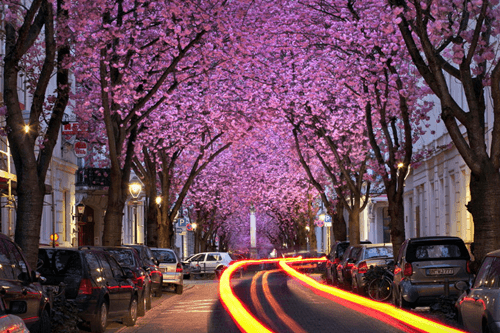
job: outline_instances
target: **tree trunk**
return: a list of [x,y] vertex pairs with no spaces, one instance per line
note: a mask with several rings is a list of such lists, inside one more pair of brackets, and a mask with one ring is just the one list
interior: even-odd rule
[[103,236],[102,237],[104,246],[118,246],[122,245],[122,233],[124,209],[127,197],[127,192],[126,185],[122,180],[122,172],[117,173],[114,168],[111,168],[110,173],[110,186],[108,192],[108,204],[104,220]]
[[393,181],[392,184],[386,183],[388,206],[388,211],[390,218],[390,227],[391,239],[393,247],[393,253],[395,258],[398,256],[400,248],[405,239],[404,211],[404,206],[402,193],[404,191],[395,191],[395,185]]
[[359,204],[359,203],[353,207],[351,207],[349,214],[349,239],[350,245],[359,245],[360,243],[360,230],[359,217],[362,210],[360,209]]
[[168,229],[167,225],[163,224],[160,224],[158,230],[158,247],[163,248],[170,248],[171,244],[170,243],[170,239],[168,235]]
[[[485,167],[484,172],[480,175],[471,174],[470,182],[471,200],[467,205],[468,210],[472,214],[474,222],[474,239],[479,241],[474,242],[474,255],[476,259],[483,258],[488,253],[500,248],[500,240],[498,236],[500,232],[500,206],[497,200],[500,196],[500,175],[495,169]],[[476,266],[480,264],[480,260],[474,264]]]
[[334,213],[332,215],[332,232],[333,236],[335,239],[335,241],[345,241],[347,238],[347,228],[346,223],[344,217],[344,205],[342,201],[343,200],[337,200],[336,208]]

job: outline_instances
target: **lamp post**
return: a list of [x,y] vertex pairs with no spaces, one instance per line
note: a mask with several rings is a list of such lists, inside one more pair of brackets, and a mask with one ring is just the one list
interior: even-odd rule
[[139,196],[142,190],[142,184],[138,178],[134,176],[130,182],[129,183],[129,191],[131,195],[134,200],[133,202],[134,206],[134,244],[138,244],[138,235],[137,237],[138,232],[137,231],[138,227],[137,206],[138,202],[137,199]]
[[85,205],[81,202],[80,202],[76,205],[77,215],[78,235],[78,244],[79,246],[86,245],[85,243],[84,245],[84,240],[83,238],[84,234],[82,229],[83,229],[82,215],[83,215],[85,209]]

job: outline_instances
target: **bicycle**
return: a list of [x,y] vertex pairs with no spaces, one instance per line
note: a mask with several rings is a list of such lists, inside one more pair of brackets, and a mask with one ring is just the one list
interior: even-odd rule
[[389,264],[387,268],[377,266],[373,268],[372,278],[367,286],[367,293],[370,298],[376,301],[380,301],[382,302],[388,300],[392,295],[392,291],[393,273],[391,269],[392,266]]

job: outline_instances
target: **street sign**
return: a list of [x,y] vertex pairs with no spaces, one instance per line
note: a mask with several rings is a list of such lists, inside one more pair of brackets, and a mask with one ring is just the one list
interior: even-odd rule
[[189,231],[192,231],[193,230],[193,226],[189,223],[186,225],[186,229]]
[[180,234],[184,231],[183,228],[176,228],[176,233]]
[[76,157],[81,158],[87,156],[88,152],[88,143],[84,141],[76,141],[74,144],[74,152]]
[[319,227],[323,227],[324,225],[324,221],[320,220],[316,220],[318,221],[315,221],[315,224]]
[[331,227],[332,226],[332,222],[325,222],[324,225],[326,227]]
[[178,225],[178,227],[186,227],[187,225],[187,219],[183,218],[179,218],[177,221]]
[[325,215],[325,217],[324,222],[327,223],[331,223],[332,221],[332,220],[331,216],[327,215]]

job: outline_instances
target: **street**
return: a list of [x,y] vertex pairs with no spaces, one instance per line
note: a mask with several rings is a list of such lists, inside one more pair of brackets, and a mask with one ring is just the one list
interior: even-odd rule
[[[417,330],[398,323],[379,320],[367,314],[350,309],[344,305],[318,295],[282,273],[275,271],[260,271],[246,274],[242,279],[233,279],[233,289],[235,294],[253,315],[269,329],[274,332],[410,332]],[[152,310],[148,311],[146,315],[138,319],[135,327],[127,327],[118,323],[110,323],[106,333],[116,333],[185,332],[189,333],[216,332],[240,332],[237,326],[223,307],[219,298],[217,280],[185,280],[185,289],[183,295],[177,295],[172,292],[165,292],[161,299],[155,299]]]

